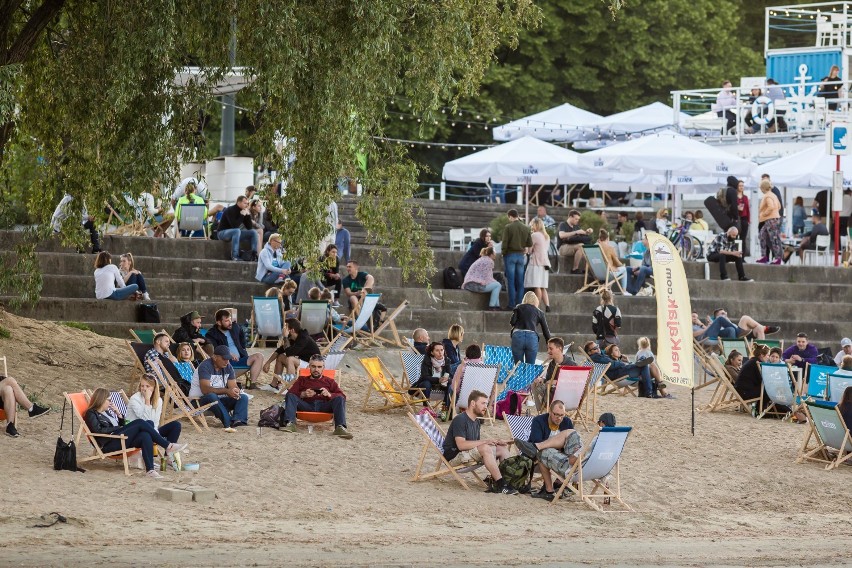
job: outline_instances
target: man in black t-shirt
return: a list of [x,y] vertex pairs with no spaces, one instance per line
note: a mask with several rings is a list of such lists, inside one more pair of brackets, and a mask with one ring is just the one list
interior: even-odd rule
[[517,490],[506,484],[499,469],[499,463],[509,456],[507,441],[494,439],[480,440],[480,424],[479,419],[486,416],[488,401],[487,395],[474,389],[469,396],[467,408],[464,413],[457,415],[451,423],[444,442],[443,454],[452,467],[469,462],[483,463],[493,481],[493,492],[505,494],[517,494]]
[[235,204],[226,208],[223,212],[217,231],[217,239],[221,241],[231,241],[231,260],[240,261],[240,242],[249,240],[251,251],[257,251],[258,233],[254,229],[250,215],[248,198],[243,195],[238,198]]
[[348,300],[349,305],[352,310],[356,309],[360,301],[367,293],[371,293],[374,286],[374,277],[366,272],[359,270],[359,263],[355,260],[351,260],[346,264],[347,274],[341,281],[341,286],[344,294]]
[[559,255],[565,257],[573,256],[572,274],[579,274],[583,272],[580,268],[583,259],[583,255],[579,253],[583,245],[589,243],[591,239],[590,235],[591,229],[585,230],[580,227],[580,213],[576,210],[571,210],[568,215],[567,220],[559,225],[558,229]]

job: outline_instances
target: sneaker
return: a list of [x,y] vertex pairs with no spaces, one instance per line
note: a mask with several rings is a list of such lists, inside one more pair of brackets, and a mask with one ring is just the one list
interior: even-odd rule
[[764,334],[767,335],[771,335],[779,332],[781,328],[778,326],[766,326],[764,329]]
[[722,276],[721,281],[729,281],[732,280],[728,277],[723,277]]
[[290,423],[286,425],[281,427],[280,430],[281,432],[290,433],[295,433],[297,432],[296,425],[295,423]]
[[144,292],[142,295],[142,299],[145,301],[149,301],[151,300],[150,296],[148,292]]
[[336,308],[334,309],[340,308],[340,303],[336,301],[332,303],[332,308]]
[[224,432],[229,433],[235,433],[236,431],[237,430],[229,426],[223,429]]
[[543,488],[537,492],[534,492],[530,494],[531,497],[536,498],[544,499],[547,501],[553,501],[555,497],[555,492],[548,492]]
[[516,489],[507,484],[503,483],[502,484],[494,486],[493,493],[501,494],[506,495],[516,495],[520,492]]
[[188,447],[188,444],[171,443],[166,449],[166,455],[172,454],[183,451]]
[[778,258],[776,259],[769,264],[773,265],[781,265],[782,263],[782,259],[780,258]]
[[343,426],[336,426],[333,432],[333,435],[337,436],[344,439],[352,439],[353,435],[347,431],[347,429]]
[[742,282],[754,282],[754,280],[750,278],[740,278],[739,281]]
[[266,384],[258,387],[261,390],[268,391],[266,392],[278,393],[281,387],[279,386],[274,386],[270,384]]
[[8,423],[6,429],[6,434],[12,438],[16,438],[20,437],[20,435],[15,426],[14,423]]
[[763,264],[767,264],[769,261],[768,257],[766,257],[764,256],[757,260],[756,259],[756,263]]
[[247,423],[243,421],[236,421],[232,422],[232,427],[236,428],[238,427],[247,426]]
[[528,441],[519,439],[516,438],[514,441],[517,448],[520,453],[525,456],[533,460],[537,459],[538,455],[538,448],[532,443]]
[[32,409],[28,413],[29,417],[34,418],[48,414],[50,411],[50,407],[43,407],[39,405],[34,403]]
[[639,360],[634,363],[636,367],[644,367],[648,365],[654,361],[654,357],[650,356]]
[[629,292],[625,290],[623,293],[624,296],[632,296],[634,295]]
[[149,470],[146,474],[147,477],[152,479],[161,480],[165,478],[155,469],[151,469],[153,470]]

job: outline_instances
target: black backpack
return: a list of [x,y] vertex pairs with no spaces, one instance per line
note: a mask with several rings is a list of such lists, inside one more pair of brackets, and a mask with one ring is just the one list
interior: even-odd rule
[[137,305],[137,318],[139,323],[160,323],[161,321],[160,315],[157,304],[151,303],[141,303]]
[[460,275],[455,267],[446,267],[443,272],[443,280],[445,289],[460,289],[462,285],[463,281]]

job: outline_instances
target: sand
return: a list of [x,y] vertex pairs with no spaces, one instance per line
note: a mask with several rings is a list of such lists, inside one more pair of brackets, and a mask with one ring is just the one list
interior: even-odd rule
[[[598,399],[598,412],[613,411],[621,424],[634,426],[622,459],[622,492],[636,512],[600,514],[577,502],[548,503],[524,496],[501,496],[465,490],[452,481],[411,482],[422,440],[402,412],[364,413],[360,410],[367,386],[356,357],[377,354],[397,373],[400,359],[394,350],[355,350],[345,358],[341,384],[349,396],[348,421],[354,440],[333,438],[327,426],[289,436],[266,428],[259,437],[255,425],[260,410],[279,398],[259,390],[250,406],[251,426],[226,435],[211,418],[212,430],[202,435],[185,426],[182,440],[190,444],[185,460],[202,464],[199,473],[166,473],[166,481],[149,480],[138,470],[126,478],[118,464],[88,463],[86,473],[54,472],[52,458],[59,427],[63,392],[100,386],[128,389],[132,376],[132,358],[122,341],[0,312],[0,323],[13,337],[0,340],[0,354],[9,357],[9,373],[55,410],[37,421],[22,415],[17,422],[22,438],[0,437],[0,566],[133,565],[163,566],[500,565],[824,565],[847,563],[846,545],[850,542],[849,491],[852,467],[828,472],[815,464],[795,464],[795,456],[806,427],[732,413],[698,414],[695,437],[690,434],[690,391],[672,387],[676,400],[644,400],[607,396]],[[153,498],[156,487],[183,487],[193,484],[215,489],[218,498],[211,504],[172,504]],[[49,528],[30,528],[53,510],[69,520]],[[503,422],[484,427],[483,435],[508,437]],[[697,392],[698,405],[710,397],[708,389]]]

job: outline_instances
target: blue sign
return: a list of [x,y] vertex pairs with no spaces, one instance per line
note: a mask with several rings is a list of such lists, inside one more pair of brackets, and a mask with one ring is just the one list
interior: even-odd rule
[[833,123],[829,125],[827,136],[827,141],[829,144],[828,153],[831,155],[849,155],[852,148],[850,148],[849,131],[848,125],[844,123]]

